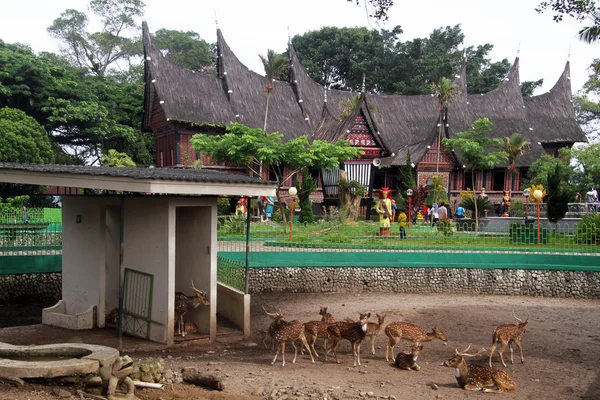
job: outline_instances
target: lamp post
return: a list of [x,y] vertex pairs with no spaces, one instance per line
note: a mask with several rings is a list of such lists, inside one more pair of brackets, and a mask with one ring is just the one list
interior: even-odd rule
[[290,196],[291,196],[290,219],[289,224],[290,224],[289,235],[289,239],[291,242],[293,237],[292,234],[292,227],[294,211],[294,205],[295,195],[297,194],[297,190],[296,187],[291,186],[288,191]]
[[408,197],[408,206],[407,223],[408,227],[410,227],[411,221],[411,201],[413,193],[413,190],[409,188],[406,192]]
[[531,193],[529,188],[525,188],[523,191],[523,195],[525,196],[526,206],[525,204],[526,211],[525,222],[527,226],[528,222],[528,201]]
[[535,197],[537,204],[537,205],[538,233],[538,247],[542,246],[541,245],[541,232],[540,217],[540,213],[541,201],[543,197],[543,192],[538,189],[533,192],[534,199]]

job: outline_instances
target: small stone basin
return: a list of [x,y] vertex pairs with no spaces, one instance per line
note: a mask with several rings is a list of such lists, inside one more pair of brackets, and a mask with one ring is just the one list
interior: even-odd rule
[[16,378],[52,378],[77,374],[99,373],[100,368],[109,367],[118,359],[119,353],[117,349],[105,346],[75,343],[70,343],[46,345],[16,346],[0,342],[0,375]]

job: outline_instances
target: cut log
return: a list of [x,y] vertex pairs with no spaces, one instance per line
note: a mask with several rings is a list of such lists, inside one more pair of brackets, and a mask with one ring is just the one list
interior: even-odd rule
[[135,387],[148,388],[161,389],[163,388],[163,384],[159,383],[154,383],[138,381],[133,381],[135,386]]
[[221,378],[219,378],[213,375],[206,375],[200,372],[196,368],[190,367],[186,367],[188,368],[183,368],[182,373],[183,381],[188,383],[207,388],[220,391],[224,390],[224,385]]

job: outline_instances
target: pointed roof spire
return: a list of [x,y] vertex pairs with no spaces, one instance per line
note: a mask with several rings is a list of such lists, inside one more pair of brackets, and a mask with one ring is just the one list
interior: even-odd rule
[[364,93],[365,93],[366,85],[366,75],[364,72],[363,74],[362,88],[361,92]]

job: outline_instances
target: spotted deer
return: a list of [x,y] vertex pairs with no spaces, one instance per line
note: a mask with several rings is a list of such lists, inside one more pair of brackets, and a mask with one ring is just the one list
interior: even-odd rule
[[[315,347],[316,340],[319,338],[324,338],[324,351],[328,352],[327,351],[327,346],[329,335],[328,328],[331,324],[335,322],[334,318],[331,314],[327,312],[327,307],[321,307],[319,314],[322,316],[321,321],[311,321],[304,324],[306,338],[308,343],[316,357],[319,357]],[[303,354],[303,349],[301,350],[302,354]]]
[[517,387],[513,379],[504,370],[492,368],[484,365],[467,364],[464,357],[470,357],[479,356],[487,350],[482,348],[477,354],[470,354],[466,353],[472,345],[469,345],[466,350],[460,352],[456,349],[455,356],[441,364],[443,366],[455,368],[455,375],[458,386],[466,390],[481,390],[485,392],[500,393],[516,391]]
[[419,371],[421,367],[417,364],[417,360],[423,348],[423,344],[413,344],[411,352],[401,352],[396,355],[395,360],[395,366],[401,369],[408,370],[412,370]]
[[492,357],[498,343],[501,343],[498,352],[502,365],[506,368],[506,364],[503,359],[503,353],[508,345],[510,352],[510,360],[513,365],[513,354],[512,343],[515,343],[519,350],[521,359],[521,363],[524,363],[524,358],[521,343],[521,338],[526,330],[528,322],[528,317],[524,322],[515,315],[513,309],[513,315],[517,321],[517,325],[511,324],[500,325],[494,330],[492,338],[492,344],[490,348],[489,361],[489,367],[492,367]]
[[417,325],[407,322],[396,321],[387,325],[385,329],[385,333],[389,340],[386,349],[386,361],[389,361],[389,354],[394,359],[394,348],[400,339],[408,340],[414,344],[419,344],[425,342],[429,342],[436,338],[442,340],[446,344],[447,340],[445,334],[440,330],[434,327],[431,332],[427,332]]
[[193,296],[188,296],[182,292],[175,292],[175,333],[185,337],[186,332],[183,317],[185,313],[196,308],[201,304],[206,305],[211,304],[205,293],[206,292],[196,289],[192,280],[191,284],[191,288],[197,293]]
[[[366,337],[369,337],[371,342],[371,349],[373,356],[375,353],[375,342],[377,335],[383,330],[386,314],[376,314],[378,321],[377,323],[373,322],[368,322],[367,327]],[[350,322],[355,322],[351,319],[346,317],[345,321]]]
[[330,323],[335,322],[335,320],[332,314],[328,312],[328,308],[326,307],[321,307],[319,313],[322,316],[321,321]]
[[336,349],[341,339],[349,340],[352,346],[354,362],[354,366],[361,365],[360,360],[360,347],[362,342],[366,336],[368,320],[370,316],[370,313],[360,313],[358,322],[351,322],[345,321],[332,323],[327,329],[332,342],[328,349],[325,350],[325,358],[326,362],[329,351],[332,351],[337,364],[338,362]]
[[285,366],[285,346],[287,342],[291,343],[294,348],[294,358],[291,363],[295,363],[297,355],[297,348],[294,342],[297,340],[301,340],[303,345],[306,347],[313,363],[315,362],[305,336],[304,325],[300,322],[296,320],[290,321],[286,321],[281,311],[274,313],[269,313],[263,306],[263,310],[274,320],[269,327],[268,332],[274,343],[278,344],[275,356],[271,364],[275,363],[281,350],[282,356],[282,367]]

